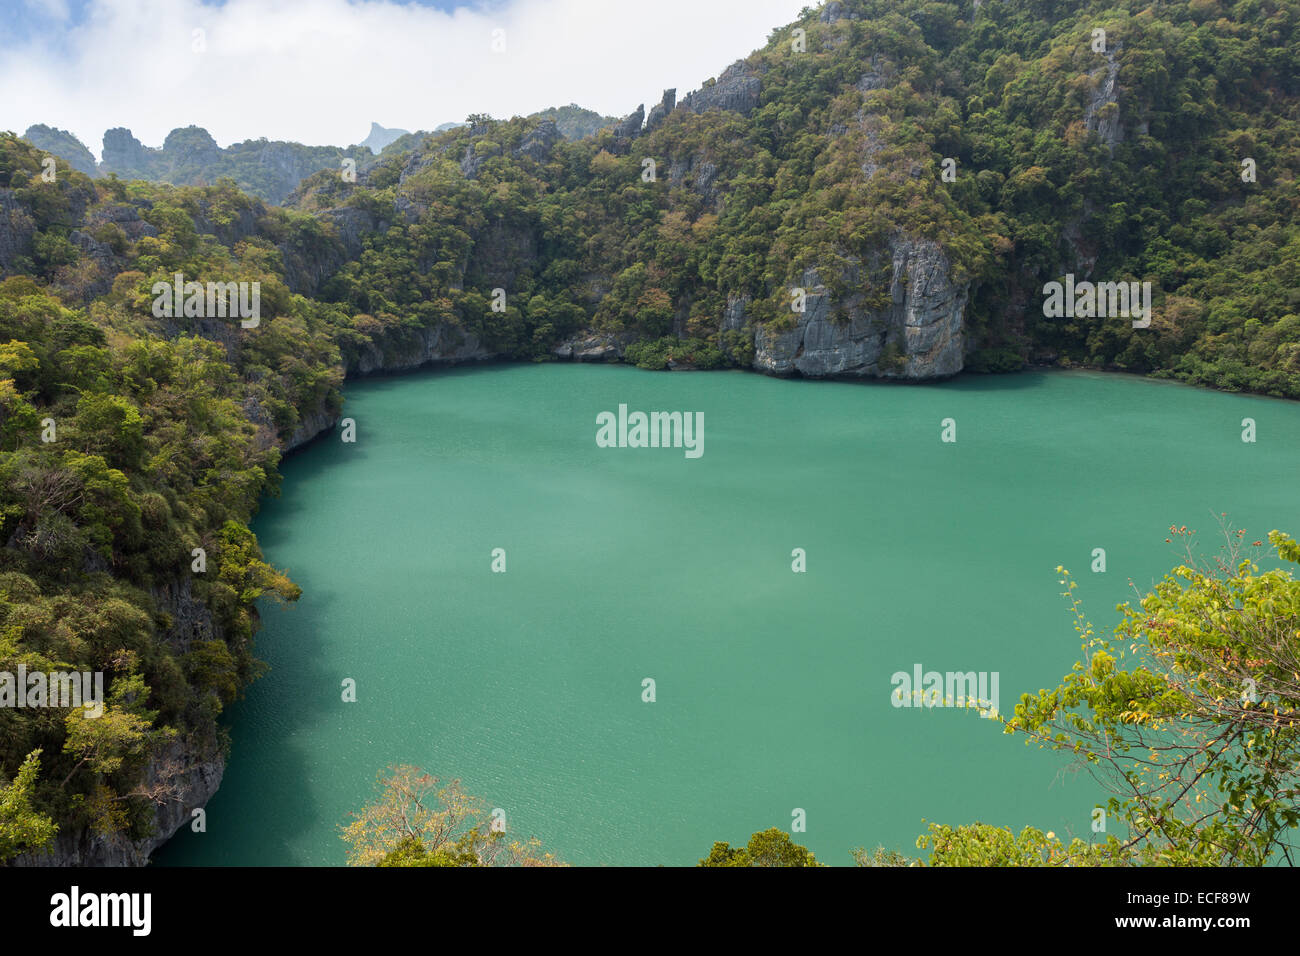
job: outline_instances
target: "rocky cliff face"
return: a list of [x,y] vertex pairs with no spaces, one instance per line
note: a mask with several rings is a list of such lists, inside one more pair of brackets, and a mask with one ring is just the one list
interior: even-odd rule
[[[851,292],[838,302],[812,269],[805,274],[806,308],[789,331],[772,330],[760,325],[755,331],[754,369],[771,374],[813,377],[873,377],[917,380],[947,377],[961,372],[964,361],[963,316],[968,297],[968,286],[954,282],[950,262],[936,243],[904,239],[892,243],[892,276],[887,307],[872,309],[861,292]],[[735,329],[741,322],[730,307],[724,323]]]
[[14,198],[12,189],[0,188],[0,271],[9,271],[20,257],[30,257],[33,251],[33,241],[36,230],[35,221],[25,208]]
[[1090,76],[1094,84],[1085,111],[1084,121],[1087,129],[1096,133],[1112,154],[1123,137],[1123,131],[1121,123],[1117,81],[1119,66],[1116,54],[1121,46],[1116,42],[1105,50],[1106,65],[1093,71]]
[[218,750],[207,751],[187,742],[174,742],[157,755],[147,771],[145,786],[156,786],[165,783],[176,792],[155,807],[153,836],[134,842],[121,834],[96,834],[87,830],[61,831],[47,850],[40,854],[22,853],[9,862],[14,866],[145,866],[149,861],[150,855],[193,819],[192,811],[205,805],[216,792],[224,774],[225,760]]
[[[750,303],[746,297],[731,297],[719,319],[719,332],[738,333],[753,346],[753,370],[777,376],[881,378],[903,380],[931,380],[954,376],[964,368],[966,349],[963,320],[969,296],[969,284],[954,280],[951,262],[936,242],[898,237],[888,248],[890,282],[884,296],[868,294],[860,265],[854,266],[844,278],[849,291],[838,296],[824,284],[815,269],[806,271],[802,279],[806,295],[805,310],[795,318],[793,328],[755,323],[747,313]],[[630,336],[586,331],[553,349],[555,357],[584,363],[621,360],[631,340]]]
[[[410,371],[427,366],[437,367],[492,360],[501,356],[483,346],[475,336],[447,325],[440,325],[433,328],[410,329],[403,327],[380,335],[367,347],[349,358],[344,365],[348,378],[368,375]],[[307,444],[336,425],[341,415],[325,405],[300,411],[300,420],[293,433],[281,445],[283,453],[287,454]]]
[[[154,793],[153,834],[135,841],[121,833],[97,834],[87,829],[59,831],[52,845],[41,853],[23,853],[10,862],[16,866],[142,866],[148,863],[150,855],[193,819],[193,810],[204,807],[220,786],[225,767],[225,756],[214,738],[203,739],[196,735],[171,741],[152,756],[142,786]],[[219,639],[223,636],[208,607],[192,595],[189,575],[183,575],[152,591],[159,610],[171,618],[171,627],[158,638],[184,652],[194,640]]]
[[740,60],[728,67],[716,81],[688,94],[681,104],[682,108],[701,114],[709,109],[722,109],[747,114],[758,106],[762,87],[761,79],[746,61]]

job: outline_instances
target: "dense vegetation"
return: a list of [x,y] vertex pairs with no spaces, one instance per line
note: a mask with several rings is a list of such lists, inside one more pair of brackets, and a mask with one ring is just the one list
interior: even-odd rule
[[[232,179],[200,187],[88,177],[60,162],[53,183],[42,176],[45,153],[9,133],[0,143],[0,668],[91,669],[107,674],[109,714],[96,722],[60,710],[0,710],[0,780],[13,782],[0,804],[0,857],[48,838],[48,826],[144,837],[171,778],[158,768],[222,748],[217,715],[258,672],[251,645],[260,595],[296,596],[295,585],[264,562],[248,525],[261,495],[277,491],[279,451],[337,413],[344,374],[411,354],[428,329],[477,355],[546,360],[564,341],[589,336],[619,343],[628,360],[649,367],[749,365],[757,326],[792,322],[787,290],[813,268],[837,296],[852,286],[877,301],[889,290],[888,244],[899,234],[938,241],[969,290],[970,368],[999,372],[1042,360],[1126,369],[1300,398],[1300,231],[1295,184],[1300,70],[1297,0],[1114,2],[1007,0],[979,7],[921,0],[852,0],[837,19],[809,10],[739,68],[758,84],[742,108],[676,109],[639,135],[609,128],[572,142],[538,119],[470,117],[466,127],[399,139],[349,181],[329,162],[278,209],[246,195]],[[1148,330],[1113,320],[1043,318],[1041,286],[1065,273],[1154,281],[1155,314]],[[259,281],[263,315],[256,329],[219,319],[153,316],[151,287],[178,272],[195,281]],[[1229,849],[1241,859],[1257,859],[1277,830],[1268,816]],[[1045,703],[1016,718],[1039,734],[1051,715]],[[194,156],[211,150],[194,129],[175,144]],[[1196,853],[1228,852],[1217,830]],[[1107,31],[1107,54],[1090,46],[1097,28]],[[559,110],[553,123],[582,122],[581,112]],[[1254,160],[1258,181],[1243,181],[1243,159]],[[1118,91],[1113,103],[1102,93],[1113,69]],[[956,160],[955,181],[941,178],[944,158]]]

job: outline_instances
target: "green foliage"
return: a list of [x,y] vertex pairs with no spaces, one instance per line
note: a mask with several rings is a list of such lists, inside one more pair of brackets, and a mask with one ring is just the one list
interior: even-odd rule
[[540,842],[535,839],[525,841],[511,840],[486,811],[482,801],[465,793],[457,780],[442,786],[437,779],[410,765],[391,767],[377,778],[378,797],[353,815],[350,823],[340,828],[340,837],[348,846],[348,863],[354,866],[406,867],[561,866],[551,853],[539,853]]
[[1196,559],[1187,528],[1171,528],[1171,538],[1187,540],[1187,561],[1164,578],[1134,607],[1125,603],[1114,641],[1099,637],[1082,613],[1070,575],[1061,570],[1085,655],[1058,687],[1023,697],[1005,729],[1043,747],[1068,753],[1110,783],[1109,818],[1128,828],[1126,840],[1107,839],[1107,847],[1135,863],[1173,865],[1261,865],[1291,854],[1300,811],[1300,733],[1293,718],[1300,706],[1300,582],[1286,565],[1300,562],[1300,545],[1277,530],[1267,536],[1279,567],[1262,571],[1250,553],[1242,532],[1225,527],[1228,542],[1213,559]]
[[[824,24],[812,8],[799,16],[809,49],[793,54],[785,27],[746,60],[762,87],[752,112],[676,110],[639,138],[616,140],[606,119],[567,106],[544,117],[587,138],[538,144],[539,116],[498,120],[476,114],[460,129],[404,137],[381,154],[256,141],[220,150],[202,129],[180,129],[124,173],[172,183],[95,178],[59,163],[55,182],[42,181],[44,149],[76,150],[61,131],[33,128],[42,146],[0,133],[0,217],[0,505],[0,627],[10,656],[108,670],[109,686],[134,687],[142,710],[122,710],[99,757],[86,757],[86,728],[34,713],[0,714],[0,773],[14,778],[32,750],[44,752],[49,778],[35,782],[31,804],[61,824],[144,828],[143,768],[169,730],[216,747],[216,716],[255,676],[256,601],[297,597],[297,586],[264,562],[248,524],[262,495],[277,492],[280,450],[341,408],[345,373],[446,355],[546,360],[562,342],[593,332],[618,336],[627,361],[648,369],[749,366],[758,327],[790,324],[789,287],[823,283],[843,310],[852,295],[869,311],[891,306],[898,241],[933,241],[970,292],[964,320],[972,371],[1002,372],[1041,362],[1126,369],[1229,389],[1300,398],[1300,148],[1294,105],[1300,93],[1300,0],[1240,5],[1014,0],[970,7],[930,0],[846,0],[851,17]],[[1136,663],[1118,649],[1087,657],[1085,672],[1017,714],[1014,728],[1094,758],[1096,735],[1130,733],[1124,760],[1141,751],[1134,727],[1187,730],[1177,707],[1231,729],[1228,753],[1188,750],[1207,819],[1177,814],[1174,799],[1135,779],[1109,810],[1138,835],[1127,853],[1162,861],[1258,861],[1274,854],[1291,814],[1290,779],[1260,748],[1291,748],[1290,728],[1210,704],[1246,676],[1288,701],[1281,677],[1249,663],[1270,646],[1252,622],[1287,623],[1290,593],[1279,579],[1236,569],[1178,592],[1158,589],[1140,615],[1159,624]],[[1152,327],[1117,320],[1043,318],[1041,286],[1065,274],[1153,282]],[[261,325],[152,314],[152,287],[181,271],[190,281],[260,282]],[[1076,852],[1030,833],[961,829],[931,835],[936,853],[1074,860]],[[1211,607],[1228,599],[1254,602],[1226,647],[1211,646]],[[1095,25],[1106,26],[1121,93],[1118,108],[1092,102],[1111,64],[1088,44]],[[176,634],[177,604],[205,617],[202,637]],[[884,341],[882,371],[898,373],[908,361],[895,334]],[[290,198],[276,155],[303,181]],[[359,160],[355,184],[337,175],[345,156]],[[194,548],[209,555],[207,573],[189,571]],[[1123,135],[1105,143],[1099,133],[1116,116]],[[1257,162],[1258,182],[1242,182],[1244,157]],[[943,159],[956,160],[957,181],[940,178]],[[291,204],[271,209],[247,191]],[[1209,621],[1194,639],[1191,612]],[[1064,742],[1046,724],[1066,720]]]
[[774,827],[753,834],[745,847],[732,848],[727,842],[716,842],[708,855],[697,864],[702,867],[813,867],[825,865],[816,862],[814,855],[804,847],[793,842],[789,835],[780,829]]
[[978,823],[955,828],[931,823],[928,834],[918,837],[917,848],[931,850],[927,865],[946,867],[1031,867],[1124,865],[1128,860],[1113,837],[1105,844],[1091,845],[1077,838],[1064,845],[1052,832],[1045,833],[1033,827],[1025,827],[1018,835],[1009,829]]
[[32,793],[40,767],[41,750],[37,749],[28,754],[11,783],[0,791],[0,862],[6,861],[20,851],[38,850],[52,841],[58,828],[51,818],[34,810],[32,803]]

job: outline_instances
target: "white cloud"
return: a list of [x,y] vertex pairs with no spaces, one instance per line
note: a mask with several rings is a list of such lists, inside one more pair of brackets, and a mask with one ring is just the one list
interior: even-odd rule
[[[0,50],[0,127],[20,132],[35,122],[72,130],[98,155],[104,129],[126,125],[145,145],[157,146],[171,129],[192,124],[206,127],[221,145],[258,136],[340,146],[365,138],[372,120],[389,127],[425,129],[478,112],[507,117],[574,102],[607,115],[623,116],[644,101],[648,110],[665,88],[676,87],[680,97],[766,41],[771,30],[792,21],[811,0],[508,0],[490,11],[459,9],[451,13],[381,0],[297,0],[232,0],[218,8],[193,0],[93,0],[84,20],[64,30],[57,47],[35,38]],[[505,30],[506,52],[491,52],[494,29]],[[204,30],[205,52],[193,52],[195,30]]]
[[60,21],[66,21],[70,14],[67,0],[26,0],[26,6],[40,16],[48,17]]

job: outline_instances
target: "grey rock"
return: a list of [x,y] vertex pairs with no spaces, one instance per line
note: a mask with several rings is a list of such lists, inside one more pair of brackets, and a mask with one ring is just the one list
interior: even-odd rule
[[127,204],[115,204],[102,207],[91,212],[86,221],[86,228],[93,231],[94,228],[105,223],[112,223],[120,228],[129,240],[134,241],[146,236],[154,237],[158,235],[157,228],[143,220],[140,215],[140,210],[136,206]]
[[891,243],[892,275],[889,306],[875,312],[867,306],[861,293],[849,293],[842,302],[835,302],[832,294],[819,280],[815,269],[805,274],[806,308],[790,331],[780,331],[761,327],[756,330],[754,368],[776,375],[877,377],[920,380],[947,377],[960,372],[964,364],[963,317],[970,286],[953,282],[950,262],[936,242],[901,238]]
[[614,132],[615,137],[621,139],[633,139],[641,134],[645,116],[644,104],[642,104],[615,127]]
[[729,296],[720,325],[720,331],[724,332],[731,331],[741,331],[745,326],[747,319],[747,309],[750,301],[748,297],[740,296]]
[[474,179],[485,162],[500,153],[500,148],[492,144],[484,142],[476,144],[472,144],[468,146],[461,160],[460,167],[463,174],[467,179]]
[[366,233],[388,228],[388,224],[378,219],[367,211],[354,207],[343,207],[325,211],[322,215],[333,224],[342,243],[350,258],[357,258],[362,252],[362,236]]
[[340,415],[322,406],[301,414],[295,430],[283,444],[282,451],[286,455],[307,444],[335,426],[339,422]]
[[[149,836],[133,841],[123,833],[97,834],[86,828],[60,830],[51,846],[40,853],[21,853],[10,862],[16,866],[144,866],[152,853],[192,820],[192,810],[206,805],[221,783],[226,760],[216,740],[191,736],[170,740],[151,755],[142,785],[154,793],[152,831]],[[208,607],[192,595],[190,575],[184,574],[151,590],[158,609],[172,620],[169,628],[159,639],[183,653],[194,640],[223,639]]]
[[154,804],[153,835],[134,842],[122,833],[100,834],[84,829],[59,831],[50,847],[40,853],[22,853],[13,859],[10,864],[17,867],[82,866],[118,867],[146,865],[152,853],[192,819],[192,810],[205,806],[218,788],[224,773],[225,763],[218,750],[199,747],[190,741],[176,740],[168,744],[153,758],[146,772],[145,786],[165,788],[167,792]]
[[669,89],[664,91],[663,97],[660,103],[655,105],[651,110],[645,124],[645,132],[648,133],[659,127],[676,106],[676,89]]
[[718,166],[701,155],[697,154],[683,159],[674,159],[669,168],[669,183],[675,187],[686,185],[704,199],[711,207],[718,208],[722,197],[717,187],[717,178],[719,171]]
[[553,352],[557,357],[582,362],[614,361],[623,357],[628,345],[635,340],[635,336],[624,333],[597,333],[587,332],[558,346]]
[[1123,137],[1118,101],[1118,63],[1115,52],[1120,48],[1119,42],[1108,45],[1105,53],[1106,65],[1089,73],[1094,83],[1084,115],[1085,128],[1096,133],[1111,153]]
[[434,327],[413,329],[401,327],[389,331],[364,349],[345,365],[348,376],[410,370],[430,365],[449,365],[494,359],[498,355],[482,347],[476,336],[443,323]]
[[883,87],[888,81],[891,71],[881,54],[873,54],[869,63],[870,69],[861,76],[854,86],[861,92],[866,92]]
[[854,20],[858,18],[856,13],[847,9],[841,0],[830,0],[822,9],[819,15],[820,21],[824,23],[832,23],[841,19]]
[[4,188],[0,190],[0,271],[10,270],[19,257],[30,257],[33,251],[33,239],[36,231],[35,220],[14,197],[12,189]]
[[699,114],[711,109],[732,110],[746,115],[758,106],[762,84],[761,80],[746,61],[740,60],[728,67],[716,81],[688,94],[682,104],[683,108]]
[[129,129],[119,127],[107,130],[104,134],[101,169],[105,172],[116,172],[124,178],[153,178],[157,164],[158,150],[147,149],[139,140],[134,137]]
[[539,162],[545,161],[550,155],[554,145],[563,138],[555,122],[545,120],[525,136],[519,147],[513,154],[517,157],[527,157]]
[[64,159],[73,168],[93,178],[99,175],[98,166],[93,156],[83,143],[70,132],[50,127],[43,124],[37,124],[29,127],[22,137],[39,149]]

